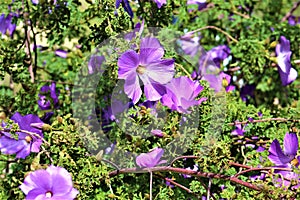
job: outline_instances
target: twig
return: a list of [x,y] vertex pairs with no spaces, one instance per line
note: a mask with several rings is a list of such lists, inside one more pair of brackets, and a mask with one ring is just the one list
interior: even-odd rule
[[289,168],[275,167],[264,167],[260,168],[252,168],[244,170],[234,175],[234,177],[237,177],[245,173],[253,171],[258,171],[269,170],[267,171],[274,170],[278,170],[287,171],[291,171],[293,170]]
[[246,19],[250,19],[250,16],[239,12],[235,10],[234,10],[231,12],[242,17]]
[[265,122],[275,121],[286,122],[300,122],[300,119],[288,119],[282,118],[278,117],[280,118],[272,118],[264,119],[254,120],[248,121],[250,120],[240,122],[236,121],[236,122],[229,123],[226,125],[232,126],[242,124],[254,123]]
[[192,80],[190,73],[181,65],[176,63],[174,64],[179,67],[188,77]]
[[[18,129],[16,130],[12,130],[15,132],[22,132],[27,134],[31,136],[34,136],[40,139],[46,144],[49,146],[51,145],[43,138],[43,137],[36,133],[27,131],[25,130]],[[8,131],[8,132],[12,131],[11,129],[3,128],[0,127],[0,131]]]
[[152,187],[153,179],[153,175],[152,171],[148,172],[150,173],[150,200],[152,200]]
[[236,43],[238,43],[238,40],[232,37],[230,34],[223,30],[215,26],[207,26],[200,28],[193,31],[191,31],[185,34],[193,34],[200,31],[207,29],[213,29],[218,31],[222,33],[228,37],[229,38]]
[[199,198],[199,196],[191,190],[188,188],[178,183],[173,180],[166,177],[160,176],[162,175],[154,174],[154,176],[156,176],[169,182],[177,187],[178,187],[184,190],[190,194],[194,195],[195,197]]
[[295,2],[293,6],[289,12],[281,19],[281,22],[283,22],[287,20],[292,14],[300,5],[300,1],[296,2]]
[[113,171],[109,173],[110,178],[119,174],[134,173],[149,173],[149,171],[156,172],[172,172],[189,175],[198,177],[213,178],[231,181],[231,182],[242,185],[246,187],[257,191],[262,191],[260,190],[262,189],[255,185],[241,180],[236,177],[232,176],[225,175],[212,173],[208,172],[202,172],[179,168],[176,168],[168,166],[160,166],[162,167],[142,168],[143,169],[137,168],[125,168],[118,170]]

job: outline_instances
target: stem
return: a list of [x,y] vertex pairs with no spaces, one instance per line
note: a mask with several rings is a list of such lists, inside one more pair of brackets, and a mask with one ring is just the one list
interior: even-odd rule
[[192,80],[190,73],[181,65],[176,63],[174,64],[179,67],[188,77]]
[[152,184],[153,180],[151,179],[153,179],[153,175],[152,171],[148,172],[150,173],[150,200],[152,200]]
[[[17,132],[22,132],[27,134],[31,136],[34,136],[40,139],[46,144],[49,146],[51,145],[43,138],[43,137],[36,133],[27,131],[26,130],[16,129],[18,130],[12,130],[14,131]],[[10,129],[4,128],[2,128],[0,127],[0,131],[9,131],[7,132],[13,131]]]
[[236,122],[229,123],[226,125],[232,126],[242,124],[254,123],[263,122],[277,121],[284,122],[300,122],[300,119],[288,119],[282,118],[278,117],[280,118],[270,118],[266,119],[254,120],[248,121],[250,120],[239,122],[238,121]]
[[296,2],[295,2],[293,6],[289,12],[281,19],[281,22],[283,22],[287,20],[292,14],[300,5],[300,1]]
[[230,34],[223,30],[215,26],[207,26],[200,28],[193,31],[191,31],[185,34],[193,34],[200,31],[207,29],[213,29],[218,31],[222,33],[228,37],[229,38],[236,43],[238,43],[238,40],[237,40],[230,35]]
[[226,175],[218,174],[207,172],[199,172],[191,170],[179,168],[176,168],[168,166],[160,166],[162,167],[143,168],[144,169],[136,168],[125,168],[118,170],[113,171],[109,173],[110,178],[119,174],[134,173],[148,173],[149,171],[154,172],[172,172],[189,175],[198,177],[213,178],[231,181],[231,182],[242,185],[249,188],[258,191],[262,191],[260,190],[262,189],[255,185],[241,180],[236,177]]

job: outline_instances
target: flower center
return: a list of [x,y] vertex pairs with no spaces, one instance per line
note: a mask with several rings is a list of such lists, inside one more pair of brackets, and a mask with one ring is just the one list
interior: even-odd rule
[[227,87],[229,84],[226,78],[223,78],[222,83],[223,87]]
[[53,192],[49,191],[48,192],[47,191],[45,195],[46,197],[47,198],[51,198],[52,197],[52,193]]
[[25,139],[26,142],[29,143],[31,142],[32,138],[30,136],[26,136]]
[[299,163],[297,158],[296,158],[292,160],[291,163],[293,166],[297,166]]
[[136,72],[140,74],[141,75],[145,73],[146,69],[144,66],[138,66],[136,70]]

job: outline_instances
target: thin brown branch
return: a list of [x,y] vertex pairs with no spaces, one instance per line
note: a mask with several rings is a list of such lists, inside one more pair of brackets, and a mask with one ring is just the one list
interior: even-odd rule
[[286,12],[286,14],[281,20],[281,22],[283,22],[287,20],[293,13],[300,5],[300,1],[296,2],[295,2],[293,6],[287,14]]
[[230,34],[223,30],[215,26],[207,26],[200,28],[193,31],[191,31],[185,34],[193,34],[200,31],[208,29],[213,29],[218,31],[222,33],[228,37],[229,38],[236,43],[238,43],[238,40],[232,37]]
[[36,133],[24,130],[19,129],[15,130],[8,129],[6,128],[1,128],[0,126],[0,131],[3,130],[1,131],[6,131],[10,132],[8,131],[20,132],[25,133],[31,136],[34,136],[42,140],[46,145],[50,146],[50,145],[43,137]]
[[169,178],[165,177],[162,176],[158,174],[154,174],[154,176],[158,177],[164,180],[169,182],[177,187],[178,187],[184,190],[188,193],[193,195],[198,198],[199,198],[199,196],[191,190],[188,188],[180,184]]
[[179,168],[176,168],[168,166],[162,166],[162,167],[142,168],[143,169],[137,168],[125,168],[118,170],[113,171],[109,173],[110,178],[119,174],[134,173],[149,173],[149,171],[156,172],[172,172],[189,175],[199,177],[212,178],[226,180],[230,181],[237,184],[242,185],[246,187],[257,191],[261,191],[261,188],[251,183],[246,182],[239,179],[237,177],[219,174],[212,173],[208,172],[199,172],[191,170]]
[[250,120],[240,122],[238,121],[230,123],[229,123],[226,125],[232,126],[242,124],[254,123],[265,122],[275,121],[284,122],[300,122],[300,119],[288,119],[277,117],[279,118],[272,118],[264,119],[254,120],[248,121]]

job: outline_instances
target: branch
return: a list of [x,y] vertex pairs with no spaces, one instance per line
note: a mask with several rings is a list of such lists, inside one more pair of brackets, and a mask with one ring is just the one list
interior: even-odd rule
[[207,29],[213,29],[218,31],[222,33],[228,37],[229,38],[236,43],[238,43],[238,40],[237,40],[230,35],[230,34],[223,30],[215,26],[207,26],[200,28],[193,31],[191,31],[185,34],[193,34],[200,31]]
[[203,172],[199,172],[191,170],[179,168],[176,168],[168,166],[160,166],[162,167],[142,168],[143,169],[137,168],[125,168],[118,170],[113,171],[109,173],[110,178],[111,177],[119,175],[117,174],[136,173],[149,173],[149,171],[156,172],[172,172],[189,175],[198,177],[213,178],[225,180],[228,180],[234,183],[242,185],[246,187],[257,191],[262,191],[260,190],[262,189],[255,185],[241,180],[236,177],[225,175],[212,173],[208,172],[209,173]]
[[281,22],[283,22],[287,20],[292,14],[300,5],[300,1],[296,2],[295,2],[293,6],[289,12],[281,19]]
[[18,132],[22,132],[27,134],[31,136],[34,136],[40,139],[46,144],[49,146],[51,145],[43,138],[43,137],[36,133],[27,131],[25,130],[18,129],[14,130],[9,129],[5,128],[1,128],[0,126],[0,131],[4,131],[11,132],[11,131]]
[[270,118],[266,119],[254,120],[248,121],[250,120],[239,122],[238,121],[236,122],[229,123],[226,125],[232,126],[242,124],[254,123],[263,122],[277,121],[284,122],[300,122],[300,119],[288,119],[282,118],[278,117],[280,118]]

